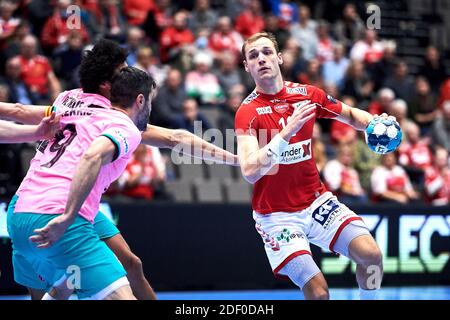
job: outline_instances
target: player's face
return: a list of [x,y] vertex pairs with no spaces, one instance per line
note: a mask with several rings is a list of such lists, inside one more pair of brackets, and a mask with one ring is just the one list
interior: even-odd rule
[[145,131],[148,123],[151,111],[151,102],[153,94],[154,93],[150,93],[148,97],[144,100],[143,105],[139,114],[137,118],[136,125],[137,128],[141,131]]
[[280,53],[277,53],[273,43],[267,38],[263,37],[247,45],[245,49],[246,59],[244,62],[245,70],[250,73],[255,80],[258,81],[274,79],[281,76],[280,65],[283,61]]

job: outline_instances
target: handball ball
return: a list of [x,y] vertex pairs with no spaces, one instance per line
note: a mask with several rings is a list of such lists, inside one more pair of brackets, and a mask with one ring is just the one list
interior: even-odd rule
[[397,149],[400,144],[402,140],[402,131],[400,126],[397,121],[387,118],[375,117],[368,125],[365,131],[365,139],[367,144],[371,150],[378,154],[386,154],[391,152]]

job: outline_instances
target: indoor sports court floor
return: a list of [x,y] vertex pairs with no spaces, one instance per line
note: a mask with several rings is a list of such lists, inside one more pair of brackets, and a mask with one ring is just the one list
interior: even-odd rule
[[[159,300],[303,300],[303,296],[299,290],[259,290],[257,291],[207,291],[185,292],[162,292],[157,293]],[[382,300],[450,300],[450,287],[385,287],[380,290],[379,299]],[[349,289],[330,289],[330,298],[334,300],[358,300],[358,289]],[[0,296],[0,300],[24,300],[29,299],[29,296]]]

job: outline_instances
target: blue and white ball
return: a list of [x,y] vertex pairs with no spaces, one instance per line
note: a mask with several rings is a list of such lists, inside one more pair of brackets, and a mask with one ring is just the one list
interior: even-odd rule
[[400,126],[397,121],[387,118],[375,117],[368,125],[365,131],[365,139],[367,144],[371,150],[378,154],[386,154],[395,151],[401,143],[403,134]]

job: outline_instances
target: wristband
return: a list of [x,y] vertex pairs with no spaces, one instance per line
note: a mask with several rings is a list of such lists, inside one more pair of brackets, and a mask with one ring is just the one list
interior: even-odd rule
[[285,149],[289,144],[289,142],[283,139],[280,135],[281,134],[276,134],[272,139],[267,145],[268,146],[267,155],[269,158],[273,158],[277,163],[278,161],[280,156]]

